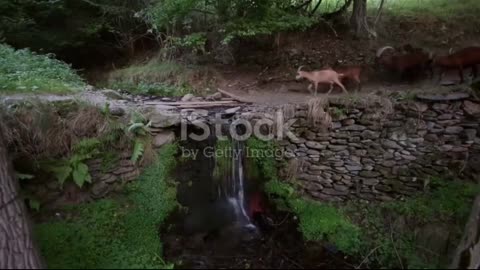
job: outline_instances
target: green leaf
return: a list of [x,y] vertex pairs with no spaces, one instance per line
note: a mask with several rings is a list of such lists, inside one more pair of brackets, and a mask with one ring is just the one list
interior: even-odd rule
[[140,140],[136,139],[135,142],[133,151],[131,159],[132,162],[136,163],[141,156],[143,155],[144,151],[144,143]]
[[72,168],[69,166],[59,166],[57,167],[51,167],[49,168],[50,172],[54,173],[55,175],[55,176],[60,184],[61,185],[63,185],[72,172]]
[[75,168],[73,172],[73,179],[74,181],[80,188],[83,187],[84,183],[87,182],[91,181],[91,177],[89,174],[87,165],[83,163],[79,163]]
[[37,211],[37,213],[40,209],[40,202],[37,200],[31,198],[30,197],[28,201],[29,203],[29,207],[32,209]]
[[25,174],[16,172],[16,175],[17,179],[22,180],[26,180],[35,178],[34,177],[34,175],[29,174]]

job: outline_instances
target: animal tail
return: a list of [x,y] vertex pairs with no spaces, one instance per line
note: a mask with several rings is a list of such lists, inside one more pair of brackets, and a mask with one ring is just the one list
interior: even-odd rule
[[338,73],[338,75],[340,78],[345,77],[345,74],[341,73]]

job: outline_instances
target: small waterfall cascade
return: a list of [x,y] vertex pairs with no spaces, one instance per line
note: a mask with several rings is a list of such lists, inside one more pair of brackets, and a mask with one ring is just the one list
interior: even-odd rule
[[215,152],[215,168],[213,174],[215,181],[219,181],[217,188],[217,194],[220,199],[225,199],[231,207],[234,212],[237,224],[243,226],[254,228],[255,227],[251,221],[246,209],[245,194],[245,183],[244,164],[245,150],[244,143],[236,140],[217,141]]

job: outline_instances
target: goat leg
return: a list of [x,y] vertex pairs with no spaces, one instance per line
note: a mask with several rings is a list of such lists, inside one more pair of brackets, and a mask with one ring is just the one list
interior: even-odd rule
[[348,94],[348,92],[342,83],[337,79],[333,81],[335,82],[333,83],[335,83],[341,87],[344,93]]
[[315,85],[315,96],[317,96],[318,84],[318,82],[316,82]]
[[329,95],[333,89],[333,82],[331,82],[330,85],[329,92],[328,90],[327,95]]

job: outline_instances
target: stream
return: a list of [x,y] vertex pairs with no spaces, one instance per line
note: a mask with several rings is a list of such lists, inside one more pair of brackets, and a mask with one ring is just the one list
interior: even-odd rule
[[[262,179],[257,179],[249,174],[249,170],[244,153],[246,148],[242,142],[230,141],[220,148],[213,136],[204,141],[184,141],[180,148],[198,152],[196,159],[182,158],[175,175],[178,182],[177,191],[177,198],[183,209],[172,214],[162,231],[165,259],[180,269],[198,269],[219,268],[223,269],[256,268],[264,269],[343,268],[352,268],[341,254],[318,243],[305,243],[298,229],[297,219],[292,213],[277,211],[263,192]],[[216,144],[216,157],[205,149],[214,149]]]

